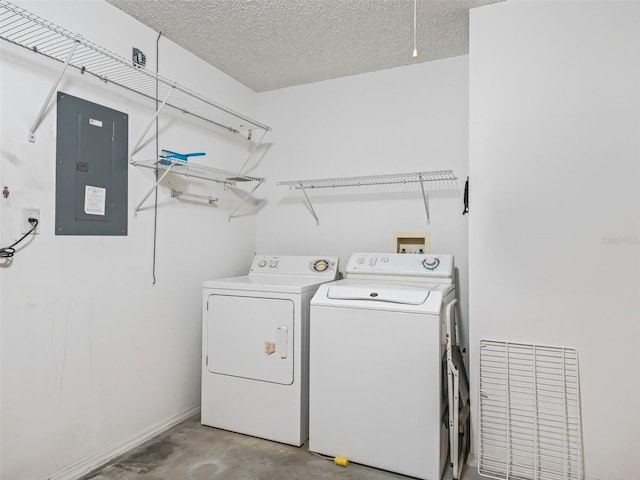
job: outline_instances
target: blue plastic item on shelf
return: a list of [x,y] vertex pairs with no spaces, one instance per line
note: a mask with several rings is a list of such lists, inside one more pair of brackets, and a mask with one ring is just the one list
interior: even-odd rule
[[161,159],[158,163],[162,165],[172,165],[171,159],[187,162],[189,157],[200,156],[206,155],[206,152],[198,152],[186,153],[184,154],[164,149],[162,149],[160,156]]

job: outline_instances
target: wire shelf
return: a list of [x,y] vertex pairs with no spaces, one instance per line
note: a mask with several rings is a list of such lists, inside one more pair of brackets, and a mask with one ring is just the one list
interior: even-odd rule
[[408,173],[387,174],[366,176],[342,177],[319,179],[299,180],[283,181],[277,182],[277,186],[287,186],[298,189],[314,189],[327,188],[350,187],[357,187],[375,185],[404,184],[409,183],[428,182],[453,181],[457,179],[452,170],[442,170],[438,171],[431,171]]
[[[235,185],[240,182],[256,182],[253,188],[239,203],[235,209],[229,216],[229,221],[236,216],[236,214],[245,202],[250,198],[257,188],[265,182],[265,178],[250,176],[246,175],[195,163],[174,157],[170,158],[161,156],[158,160],[142,161],[131,160],[131,164],[137,166],[145,168],[163,170],[162,174],[135,207],[134,211],[138,212],[146,200],[168,174],[173,173],[184,176],[217,182],[227,185]],[[210,198],[208,203],[213,203]]]
[[151,169],[168,170],[172,173],[184,176],[189,177],[212,181],[229,185],[235,185],[240,182],[250,182],[254,181],[260,184],[265,182],[265,178],[244,175],[238,173],[217,168],[177,159],[169,159],[163,158],[160,160],[150,160],[140,161],[132,160],[131,164],[137,166]]
[[[270,131],[270,127],[251,119],[162,76],[135,65],[132,60],[128,60],[76,34],[58,26],[5,0],[0,0],[0,38],[6,41],[78,69],[82,73],[94,76],[106,83],[112,83],[151,99],[168,99],[166,104],[181,111],[235,132],[246,131],[256,129]],[[158,86],[158,94],[156,98],[156,81]]]
[[311,213],[319,226],[319,220],[316,212],[306,191],[315,189],[374,186],[379,185],[404,184],[418,183],[421,190],[427,218],[427,224],[430,224],[430,218],[428,200],[425,187],[425,183],[433,185],[448,184],[457,180],[452,170],[440,170],[438,171],[430,171],[363,176],[300,180],[283,181],[277,182],[276,186],[288,186],[295,189],[301,190],[304,195],[305,202]]

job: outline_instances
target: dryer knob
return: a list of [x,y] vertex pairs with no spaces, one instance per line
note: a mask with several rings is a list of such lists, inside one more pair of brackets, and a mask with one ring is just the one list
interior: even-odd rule
[[268,267],[273,268],[277,267],[278,263],[279,262],[275,260],[271,260]]
[[317,272],[322,272],[326,271],[329,267],[330,266],[328,261],[326,260],[317,260],[313,265],[313,270]]
[[258,266],[262,268],[266,266],[267,263],[266,260],[260,260]]

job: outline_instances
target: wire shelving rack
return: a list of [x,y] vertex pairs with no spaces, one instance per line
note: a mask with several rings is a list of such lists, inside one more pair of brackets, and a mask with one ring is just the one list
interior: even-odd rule
[[[5,0],[0,0],[0,37],[4,40],[61,63],[62,65],[59,75],[47,97],[29,133],[29,140],[35,143],[35,133],[54,94],[60,81],[68,67],[72,67],[84,74],[96,77],[105,83],[111,83],[161,103],[149,125],[131,152],[130,157],[135,154],[159,113],[166,105],[236,133],[252,131],[263,131],[263,135],[270,131],[270,127],[237,112],[165,77],[148,70],[109,50]],[[156,96],[156,85],[159,91]],[[251,153],[257,149],[258,143]]]
[[[162,157],[158,160],[152,160],[140,161],[132,160],[132,164],[144,168],[163,170],[162,174],[148,192],[143,197],[137,205],[133,212],[139,211],[143,204],[155,189],[169,173],[220,183],[226,185],[233,186],[239,183],[250,182],[256,182],[253,188],[240,202],[234,211],[229,214],[229,220],[232,219],[244,203],[248,200],[258,187],[264,183],[265,179],[261,177],[251,176],[209,166],[173,158]],[[185,192],[180,192],[179,195],[185,195]],[[210,199],[209,203],[214,203]]]
[[307,190],[350,187],[359,187],[380,185],[403,184],[418,183],[420,186],[428,224],[430,223],[429,203],[425,185],[442,184],[452,184],[457,178],[452,170],[439,170],[435,171],[427,171],[407,173],[385,174],[365,176],[356,176],[300,180],[280,181],[275,185],[282,186],[288,186],[293,189],[297,189],[303,192],[306,204],[318,225],[319,220],[314,208],[308,195]]

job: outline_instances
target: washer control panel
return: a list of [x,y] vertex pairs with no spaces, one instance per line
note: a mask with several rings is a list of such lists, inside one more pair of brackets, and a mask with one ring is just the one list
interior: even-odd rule
[[328,278],[333,278],[337,276],[338,266],[339,261],[337,257],[311,257],[307,256],[277,255],[255,255],[249,274],[258,274],[262,273],[269,274],[298,275],[311,275],[324,276]]
[[382,277],[386,276],[401,277],[422,277],[426,279],[432,277],[436,279],[453,278],[453,256],[446,254],[425,254],[369,253],[353,253],[346,267],[347,276],[369,276]]

